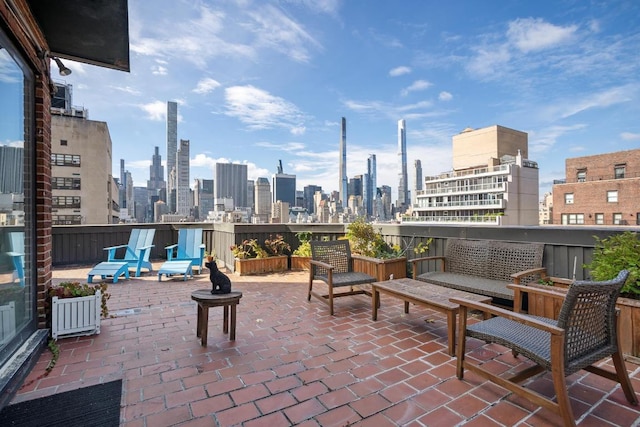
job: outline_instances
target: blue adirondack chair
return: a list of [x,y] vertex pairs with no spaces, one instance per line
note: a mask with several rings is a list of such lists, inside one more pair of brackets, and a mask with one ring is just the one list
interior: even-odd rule
[[199,228],[189,229],[185,228],[179,230],[178,243],[176,244],[165,247],[167,254],[167,261],[192,261],[192,268],[198,268],[200,274],[203,268],[203,261],[205,249],[205,246],[202,242],[202,237],[203,229]]
[[[128,244],[104,248],[108,253],[108,258],[107,262],[127,262],[130,268],[135,268],[135,277],[139,277],[141,268],[147,268],[150,273],[152,270],[152,265],[149,259],[156,229],[132,229]],[[116,251],[121,248],[127,248],[123,258],[116,258]]]
[[7,253],[12,259],[14,266],[14,281],[16,277],[20,281],[20,286],[25,287],[24,270],[24,259],[25,255],[24,246],[24,232],[18,231],[20,232],[8,232],[11,251]]

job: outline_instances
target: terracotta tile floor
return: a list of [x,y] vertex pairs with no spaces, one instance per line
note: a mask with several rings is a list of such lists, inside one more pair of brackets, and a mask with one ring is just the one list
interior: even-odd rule
[[[407,316],[400,301],[383,295],[377,322],[371,321],[370,302],[365,296],[344,297],[336,301],[336,316],[328,316],[328,307],[317,301],[306,302],[306,273],[291,273],[256,277],[231,275],[234,289],[244,292],[238,310],[237,340],[231,343],[222,331],[222,308],[210,309],[208,347],[202,348],[195,332],[196,306],[189,297],[193,290],[210,287],[207,274],[185,282],[177,278],[159,282],[154,274],[109,285],[111,318],[103,319],[100,335],[60,339],[60,358],[48,377],[42,376],[52,354],[46,350],[13,402],[22,401],[120,378],[124,380],[121,416],[122,426],[270,426],[448,426],[459,425],[482,426],[543,426],[561,425],[559,417],[467,372],[464,382],[455,378],[455,359],[446,355],[446,319],[434,311],[413,307]],[[577,422],[583,426],[640,425],[640,408],[629,406],[617,384],[582,371],[567,378]],[[500,346],[486,346],[479,351],[480,342],[469,341],[475,359],[484,360],[499,355],[489,366],[501,372],[520,363]],[[68,280],[86,281],[88,268],[56,269],[53,282]],[[530,386],[544,393],[553,395],[549,376],[542,377]],[[640,365],[627,363],[636,391],[640,391]]]

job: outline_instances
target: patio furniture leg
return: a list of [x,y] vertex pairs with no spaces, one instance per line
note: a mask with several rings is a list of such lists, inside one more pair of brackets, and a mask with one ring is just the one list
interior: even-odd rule
[[235,340],[236,324],[236,304],[232,304],[230,310],[231,308],[231,319],[230,340]]
[[454,310],[447,310],[447,319],[448,341],[448,354],[453,357],[455,354],[455,336],[456,318],[457,312]]
[[224,305],[223,308],[223,333],[225,333],[225,334],[229,332],[229,305]]

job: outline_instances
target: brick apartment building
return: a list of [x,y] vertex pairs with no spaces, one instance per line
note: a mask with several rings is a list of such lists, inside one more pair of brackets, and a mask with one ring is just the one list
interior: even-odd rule
[[640,225],[640,149],[630,150],[583,157],[571,158],[566,160],[566,178],[563,182],[553,185],[553,224],[572,225]]

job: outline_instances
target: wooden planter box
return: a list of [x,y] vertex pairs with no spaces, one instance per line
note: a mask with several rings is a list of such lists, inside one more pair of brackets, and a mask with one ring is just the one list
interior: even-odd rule
[[99,334],[100,332],[101,306],[101,291],[98,290],[95,295],[83,297],[67,298],[61,299],[57,297],[52,297],[52,336],[54,339],[73,336]]
[[376,281],[384,281],[389,280],[392,274],[394,279],[406,278],[407,262],[406,257],[387,259],[382,259],[366,257],[358,255],[352,255],[353,267],[354,271],[365,273],[371,276],[376,277]]
[[235,259],[235,273],[241,276],[246,275],[251,275],[278,272],[285,272],[288,268],[288,256],[273,256],[275,257],[246,259]]
[[[619,310],[619,326],[620,330],[618,338],[621,344],[623,353],[635,357],[640,357],[640,300],[619,297],[616,305]],[[541,296],[535,296],[529,295],[528,314],[557,319],[562,303],[561,301],[555,300]],[[551,288],[554,292],[565,293],[572,280],[566,279],[558,279],[554,278],[554,284]],[[529,284],[528,286],[538,287],[549,290],[549,286],[537,284]]]
[[310,268],[309,260],[310,262],[311,257],[300,256],[292,255],[290,259],[291,261],[291,270],[294,271],[308,271]]

